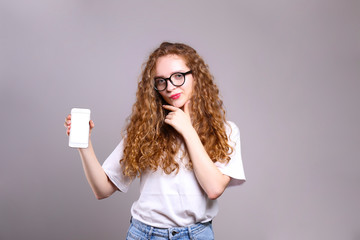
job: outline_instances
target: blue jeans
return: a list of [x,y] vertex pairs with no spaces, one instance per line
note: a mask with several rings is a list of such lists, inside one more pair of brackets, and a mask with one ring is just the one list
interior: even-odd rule
[[185,227],[161,228],[152,227],[137,220],[132,218],[130,226],[128,231],[126,240],[162,240],[166,239],[179,240],[214,240],[214,235],[211,221],[206,223],[199,223]]

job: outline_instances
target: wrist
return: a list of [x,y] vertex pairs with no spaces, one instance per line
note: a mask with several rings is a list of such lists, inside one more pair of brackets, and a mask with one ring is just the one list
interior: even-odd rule
[[90,150],[92,147],[92,145],[90,137],[89,136],[88,146],[85,148],[78,148],[78,151],[81,153],[83,153]]
[[184,132],[183,137],[186,143],[188,143],[192,140],[190,139],[198,138],[198,135],[196,131],[193,127],[192,125],[188,130]]

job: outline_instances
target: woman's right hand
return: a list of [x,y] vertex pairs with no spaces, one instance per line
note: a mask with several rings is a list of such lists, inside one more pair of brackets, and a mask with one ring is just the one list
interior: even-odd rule
[[[71,126],[71,114],[69,114],[65,119],[64,125],[66,129],[66,133],[69,137]],[[90,129],[89,127],[90,131],[89,129],[89,138],[91,134],[91,132],[94,127],[95,126],[93,121],[91,119],[89,122]]]
[[[84,170],[87,179],[97,199],[102,199],[108,197],[116,191],[117,187],[110,181],[96,157],[91,141],[89,140],[89,144],[88,148],[78,148],[81,157]],[[66,133],[69,137],[71,126],[71,113],[65,119],[64,125],[66,129]],[[89,122],[90,129],[89,132],[89,138],[92,130],[94,127],[94,123],[91,119]]]

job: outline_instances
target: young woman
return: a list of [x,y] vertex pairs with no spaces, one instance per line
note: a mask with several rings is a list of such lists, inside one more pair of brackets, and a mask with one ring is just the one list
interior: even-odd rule
[[[219,97],[219,91],[206,64],[193,48],[185,44],[164,42],[149,57],[143,70],[141,79],[138,84],[137,98],[123,139],[101,166],[96,157],[90,140],[88,149],[79,149],[86,177],[96,197],[100,199],[108,197],[116,191],[126,192],[134,179],[140,176],[140,197],[131,207],[131,223],[126,239],[213,239],[212,220],[218,212],[217,198],[223,193],[227,186],[240,184],[245,180],[240,149],[240,132],[235,124],[226,120],[222,101]],[[71,126],[71,115],[64,121],[69,135]],[[90,121],[90,133],[95,124]]]

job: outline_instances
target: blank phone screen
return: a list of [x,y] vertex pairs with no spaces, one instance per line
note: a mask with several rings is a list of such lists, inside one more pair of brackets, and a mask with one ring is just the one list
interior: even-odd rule
[[89,123],[90,117],[88,113],[84,113],[74,112],[76,113],[72,113],[71,120],[70,140],[71,143],[88,143],[89,131]]

